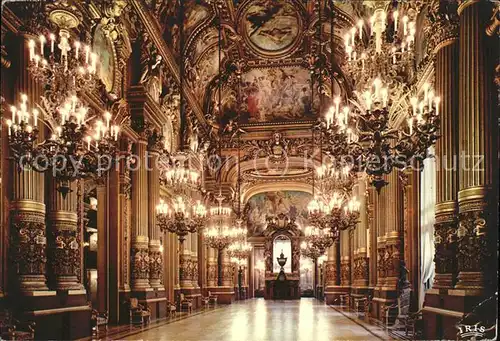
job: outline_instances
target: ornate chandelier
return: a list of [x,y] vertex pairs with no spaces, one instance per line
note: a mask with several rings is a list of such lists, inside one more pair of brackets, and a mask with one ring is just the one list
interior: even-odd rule
[[331,197],[328,207],[329,211],[328,218],[328,224],[330,229],[330,233],[334,239],[339,237],[339,231],[355,228],[359,218],[360,203],[355,196],[347,200],[347,196],[337,193],[339,192],[334,192]]
[[171,160],[171,164],[168,169],[164,172],[163,177],[168,184],[178,190],[185,189],[197,189],[201,182],[201,177],[199,172],[190,168],[188,164],[188,154],[185,152],[178,152]]
[[388,174],[395,168],[403,169],[416,161],[420,164],[427,156],[427,149],[437,141],[440,123],[439,116],[439,108],[440,98],[436,97],[428,84],[424,85],[424,92],[423,97],[420,101],[417,94],[410,98],[411,107],[408,111],[405,129],[398,129],[391,111],[392,100],[389,88],[384,86],[380,78],[375,78],[372,87],[362,94],[362,101],[352,100],[353,109],[345,110],[346,116],[336,118],[349,122],[352,133],[352,141],[362,153],[360,166],[371,178],[372,183],[378,192],[386,183],[381,176]]
[[[383,179],[383,174],[388,174],[395,168],[405,168],[415,161],[419,163],[427,156],[427,149],[438,139],[439,121],[439,97],[435,97],[428,83],[423,86],[423,100],[419,101],[417,91],[410,91],[410,85],[416,83],[414,45],[416,29],[415,19],[418,13],[411,5],[403,5],[404,14],[396,10],[392,11],[392,24],[387,19],[390,14],[383,9],[384,1],[376,4],[374,13],[370,20],[371,37],[363,37],[364,25],[362,21],[348,31],[344,37],[347,60],[346,69],[356,88],[354,98],[350,99],[352,107],[345,106],[340,110],[340,98],[336,99],[334,104],[326,116],[326,128],[333,126],[345,130],[351,159],[357,160],[355,168],[366,172],[371,177],[371,182],[379,192],[386,183]],[[400,129],[398,115],[410,97],[411,108],[407,118],[407,130]],[[330,146],[338,141],[330,141]]]
[[[102,171],[107,171],[114,161],[120,127],[111,124],[113,115],[106,111],[101,119],[91,113],[90,109],[82,104],[75,95],[67,99],[57,108],[55,112],[47,112],[42,108],[41,112],[37,109],[33,109],[31,115],[27,109],[27,95],[21,94],[21,104],[19,108],[11,106],[12,119],[7,121],[9,132],[9,142],[15,158],[20,167],[31,167],[35,170],[41,172],[50,170],[52,174],[59,182],[58,190],[65,195],[70,191],[70,183],[76,180],[101,175]],[[38,120],[42,120],[51,133],[51,137],[40,143],[36,142],[38,134]]]
[[98,83],[98,79],[96,75],[97,67],[97,54],[93,53],[89,45],[82,44],[80,41],[72,41],[68,30],[64,28],[60,28],[58,38],[53,32],[48,35],[40,35],[38,39],[38,44],[33,40],[29,40],[28,45],[29,49],[30,61],[28,69],[33,78],[43,84],[47,84],[48,86],[43,97],[43,105],[50,111],[61,105],[63,100],[70,95],[75,95],[85,92],[90,92],[94,90]]
[[312,259],[314,261],[318,259],[323,253],[309,241],[303,241],[300,246],[301,250],[301,254],[305,257]]
[[161,231],[167,231],[178,235],[180,243],[183,242],[188,233],[194,233],[203,227],[207,220],[207,211],[204,205],[199,200],[192,206],[191,210],[187,209],[183,196],[179,196],[172,201],[171,208],[162,198],[156,208],[156,213],[157,225]]
[[246,241],[240,241],[232,244],[228,246],[228,251],[227,249],[228,255],[229,257],[234,258],[239,260],[243,260],[247,259],[250,255],[252,251],[252,245]]
[[307,226],[304,231],[305,237],[306,242],[311,245],[316,249],[320,251],[320,253],[324,253],[326,249],[332,245],[334,240],[333,235],[331,231],[327,229],[321,229],[317,227],[311,226]]

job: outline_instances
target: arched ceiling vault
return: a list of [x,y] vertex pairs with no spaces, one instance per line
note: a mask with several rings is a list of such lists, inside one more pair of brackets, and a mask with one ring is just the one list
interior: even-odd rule
[[[183,0],[185,11],[184,27],[186,79],[208,118],[223,125],[230,119],[235,119],[236,112],[241,113],[241,123],[260,123],[308,119],[312,112],[316,112],[317,104],[310,104],[310,78],[306,55],[318,51],[318,1],[308,0],[239,0]],[[334,8],[333,70],[334,86],[334,93],[350,91],[342,73],[343,47],[342,32],[356,22],[363,14],[360,2],[336,2]],[[163,1],[159,16],[163,26],[164,39],[179,58],[179,25],[175,19],[179,4],[176,0]],[[330,37],[330,17],[332,13],[329,0],[321,0],[323,42],[327,42],[324,52],[328,70],[333,69],[329,64],[331,50]],[[218,54],[218,30],[217,25],[220,14],[222,25],[222,73],[219,75]],[[218,87],[221,82],[223,87],[222,112],[217,111]],[[329,80],[325,79],[325,84],[330,84]]]

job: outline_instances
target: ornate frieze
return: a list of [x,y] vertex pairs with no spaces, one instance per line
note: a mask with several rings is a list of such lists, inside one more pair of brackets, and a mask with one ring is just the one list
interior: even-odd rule
[[150,250],[149,253],[149,259],[150,263],[149,270],[149,278],[151,282],[156,282],[161,283],[163,278],[163,259],[162,254],[160,251],[156,251]]

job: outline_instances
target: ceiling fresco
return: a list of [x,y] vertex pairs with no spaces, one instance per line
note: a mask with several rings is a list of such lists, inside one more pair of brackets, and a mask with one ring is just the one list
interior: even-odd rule
[[282,213],[295,220],[299,227],[305,227],[308,220],[308,215],[307,206],[312,197],[309,193],[298,191],[278,191],[276,192],[267,192],[254,195],[250,198],[245,206],[244,213],[247,223],[247,228],[249,232],[249,236],[262,236],[267,225],[266,220],[266,216],[278,215]]
[[[184,0],[184,58],[186,79],[208,120],[215,118],[220,129],[231,120],[239,119],[239,123],[258,124],[314,120],[314,113],[319,106],[316,99],[312,105],[307,55],[310,50],[317,50],[317,6],[314,1],[298,0],[220,0],[224,3],[211,0]],[[333,60],[334,77],[342,77],[340,62],[343,58],[343,39],[341,35],[345,27],[349,27],[358,19],[361,6],[354,2],[336,2],[335,13]],[[179,0],[165,0],[156,11],[165,40],[179,62],[180,56],[180,26],[176,19],[179,13]],[[323,42],[330,42],[330,16],[332,12],[329,1],[322,1],[323,13]],[[219,76],[218,55],[218,19],[220,15],[222,26],[222,49],[223,74]],[[222,113],[217,111],[219,77],[223,86]],[[332,49],[330,44],[326,44],[324,59],[329,62]],[[241,64],[241,78],[235,81],[235,63]],[[346,90],[335,79],[334,94]]]
[[280,56],[286,54],[298,39],[301,26],[301,18],[299,13],[292,3],[284,1],[274,0],[262,0],[251,2],[249,6],[245,8],[242,17],[242,31],[246,40],[256,53]]

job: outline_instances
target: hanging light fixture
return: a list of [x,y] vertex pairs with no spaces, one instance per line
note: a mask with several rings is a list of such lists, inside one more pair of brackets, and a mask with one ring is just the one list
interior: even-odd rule
[[188,233],[194,233],[201,229],[205,225],[207,218],[207,212],[205,207],[199,200],[189,209],[186,204],[185,199],[181,196],[177,196],[172,202],[170,207],[162,198],[156,208],[156,213],[157,225],[161,231],[167,231],[175,234],[179,237],[179,241],[183,242]]
[[[410,4],[404,4],[402,11],[395,9],[390,13],[377,5],[370,22],[371,37],[363,37],[364,25],[362,21],[345,33],[345,49],[347,57],[346,70],[355,84],[354,97],[349,100],[350,104],[339,110],[340,100],[328,115],[327,121],[337,120],[339,126],[344,126],[350,140],[354,146],[351,150],[352,154],[361,157],[361,167],[370,177],[378,192],[386,183],[382,175],[388,174],[395,168],[403,169],[416,161],[420,164],[427,156],[427,150],[438,139],[439,121],[439,108],[440,98],[435,96],[428,83],[423,86],[423,100],[419,101],[415,90],[408,90],[416,84],[414,46],[416,30],[415,19],[418,13]],[[402,100],[410,98],[411,109],[407,119],[407,131],[395,125],[395,112],[399,110]],[[387,19],[390,15],[393,19],[391,25]]]
[[313,226],[307,226],[304,231],[305,241],[310,244],[322,254],[326,251],[326,249],[332,245],[334,240],[332,232],[328,229],[321,229],[317,227]]
[[303,241],[300,246],[300,250],[302,255],[305,257],[312,259],[314,261],[318,259],[322,254],[322,252],[309,241]]
[[168,185],[172,187],[177,190],[192,189],[196,189],[200,186],[201,182],[201,177],[199,172],[189,167],[188,160],[188,154],[185,152],[177,152],[171,160],[170,165],[166,171],[164,172],[163,177]]
[[[27,107],[27,98],[26,94],[21,94],[21,103],[19,108],[11,106],[12,117],[17,116],[15,120],[8,120],[9,142],[15,158],[20,167],[30,167],[37,171],[51,171],[54,178],[59,182],[58,190],[64,195],[70,191],[70,183],[76,180],[100,176],[101,172],[108,170],[115,159],[120,128],[112,123],[112,115],[106,111],[101,118],[78,100],[76,96],[66,98],[56,112],[48,113],[43,110],[34,109],[29,113]],[[39,120],[45,124],[51,134],[50,138],[40,143],[36,141],[38,134],[37,126]]]

